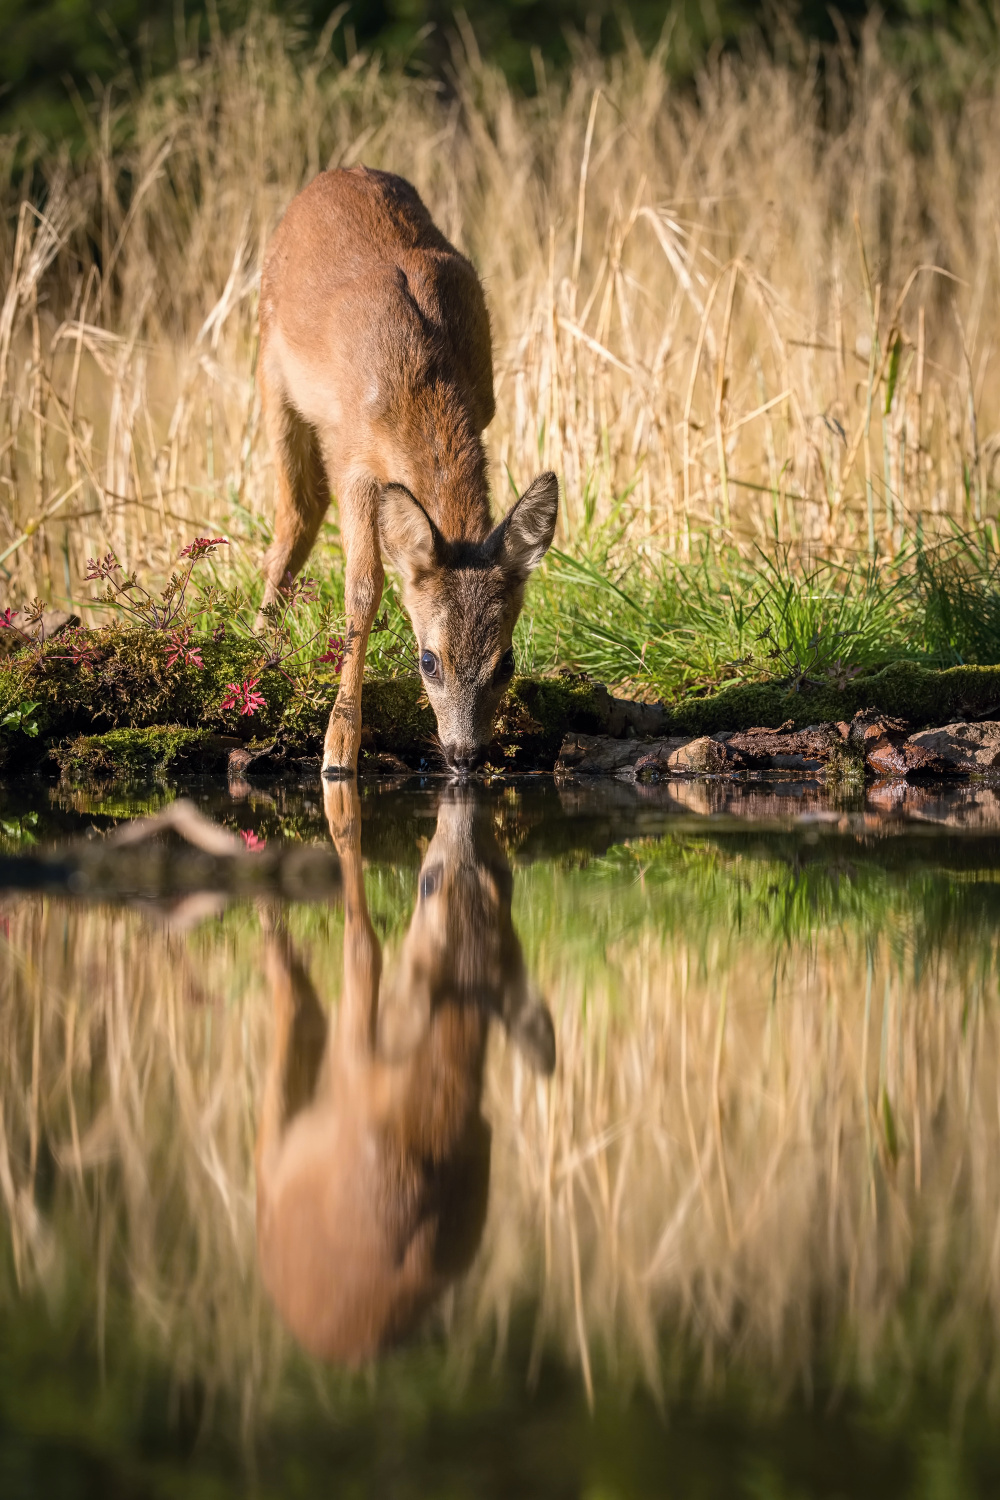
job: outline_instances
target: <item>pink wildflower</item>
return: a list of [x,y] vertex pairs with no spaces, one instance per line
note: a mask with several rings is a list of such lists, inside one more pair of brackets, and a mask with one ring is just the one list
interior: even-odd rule
[[20,628],[13,624],[14,617],[20,612],[8,606],[4,611],[0,612],[0,628],[11,628],[16,630]]
[[253,852],[261,849],[267,844],[267,837],[259,837],[256,833],[251,830],[241,830],[240,835],[243,840],[248,851]]
[[190,645],[191,627],[186,627],[171,633],[166,661],[166,667],[173,667],[179,662],[185,666],[193,666],[200,670],[204,669],[204,664],[199,647]]
[[214,538],[198,537],[180,551],[180,557],[189,557],[194,561],[215,551],[219,545],[228,545],[228,541],[223,538]]
[[335,673],[339,675],[342,671],[346,646],[345,638],[341,636],[331,636],[328,640],[328,648],[326,652],[317,658],[318,662],[331,664]]
[[219,706],[221,710],[226,711],[239,707],[241,715],[253,715],[257,709],[266,707],[266,699],[255,690],[259,681],[258,676],[238,682],[228,684],[226,695]]

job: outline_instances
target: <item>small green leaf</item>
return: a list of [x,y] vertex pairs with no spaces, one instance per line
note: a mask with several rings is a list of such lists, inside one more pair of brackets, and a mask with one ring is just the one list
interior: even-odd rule
[[39,732],[39,726],[32,717],[35,711],[41,706],[40,701],[30,700],[24,700],[16,709],[8,712],[0,722],[0,727],[8,727],[22,732],[32,737],[36,737]]

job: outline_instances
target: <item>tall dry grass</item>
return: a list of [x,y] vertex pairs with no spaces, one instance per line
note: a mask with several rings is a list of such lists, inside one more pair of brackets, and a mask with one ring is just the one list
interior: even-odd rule
[[[559,1059],[554,1079],[539,1083],[495,1034],[483,1106],[494,1130],[491,1200],[484,1241],[469,1277],[435,1316],[457,1373],[504,1351],[512,1321],[535,1310],[531,1378],[543,1358],[565,1360],[594,1400],[605,1384],[643,1384],[667,1400],[696,1367],[705,1386],[718,1389],[733,1373],[775,1402],[818,1376],[851,1385],[887,1380],[901,1401],[908,1379],[944,1378],[956,1398],[996,1396],[1000,1202],[995,939],[928,948],[916,909],[897,902],[879,934],[864,923],[817,917],[783,942],[722,915],[683,920],[665,941],[656,905],[599,959],[578,931],[605,922],[625,887],[537,867],[517,874],[516,907],[532,970],[554,1013]],[[103,1341],[106,1317],[174,1371],[242,1408],[248,1424],[280,1401],[294,1353],[262,1294],[254,1267],[253,1144],[272,1024],[256,916],[245,908],[184,935],[141,915],[27,897],[6,908],[10,928],[0,980],[0,1195],[21,1291],[40,1287],[54,1307],[67,1295]],[[323,1002],[338,1003],[342,930],[338,914],[299,909],[290,916]]]
[[660,59],[632,51],[609,62],[580,53],[567,79],[547,82],[526,102],[478,58],[470,32],[449,93],[360,56],[340,68],[321,46],[312,60],[297,61],[278,22],[262,19],[170,76],[109,98],[90,118],[90,151],[80,166],[48,155],[31,162],[32,181],[46,186],[22,202],[25,143],[1,142],[0,551],[7,595],[77,596],[84,559],[112,547],[127,564],[162,569],[181,539],[209,528],[269,512],[270,469],[253,389],[257,282],[263,247],[286,202],[319,169],[365,161],[413,179],[445,232],[474,258],[486,284],[495,329],[498,414],[488,436],[498,503],[544,464],[565,478],[562,540],[573,544],[590,521],[616,518],[631,549],[685,553],[695,535],[786,543],[800,549],[891,551],[916,533],[991,517],[1000,463],[1000,209],[1000,95],[987,77],[946,107],[893,72],[872,29],[861,52],[774,61],[761,50],[715,60],[690,90],[673,84]]

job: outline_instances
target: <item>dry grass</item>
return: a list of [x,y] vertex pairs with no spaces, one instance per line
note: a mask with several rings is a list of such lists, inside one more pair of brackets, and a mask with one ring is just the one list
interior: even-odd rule
[[[484,1103],[494,1131],[491,1203],[483,1245],[469,1278],[441,1311],[456,1371],[504,1346],[513,1313],[536,1309],[535,1354],[567,1359],[588,1391],[639,1381],[668,1399],[696,1361],[710,1389],[734,1371],[774,1401],[818,1374],[864,1385],[888,1374],[900,1399],[909,1377],[945,1376],[957,1400],[994,1391],[999,1290],[1000,1150],[995,938],[929,948],[918,909],[900,900],[872,924],[822,912],[782,944],[723,904],[691,918],[678,908],[666,939],[662,898],[600,957],[593,935],[611,929],[627,884],[533,867],[518,873],[516,907],[532,970],[554,1011],[559,1063],[552,1083],[537,1083],[495,1036]],[[85,1318],[102,1330],[108,1304],[129,1305],[135,1336],[185,1378],[241,1403],[247,1421],[279,1400],[293,1350],[264,1301],[254,1270],[252,1145],[271,1028],[256,919],[246,908],[182,936],[143,916],[26,898],[9,908],[9,936],[0,984],[0,1188],[21,1288],[39,1284],[54,1303],[62,1287],[83,1288]],[[291,915],[322,997],[337,1003],[342,931],[338,913],[300,909]],[[769,867],[744,860],[727,878],[769,880]]]
[[469,44],[450,97],[360,56],[343,69],[321,54],[306,65],[294,62],[278,25],[263,23],[94,117],[87,164],[34,163],[46,192],[22,204],[15,143],[1,141],[0,548],[9,596],[78,596],[84,558],[112,547],[129,565],[163,570],[182,537],[232,522],[234,499],[254,516],[269,513],[269,462],[253,392],[257,279],[263,245],[288,199],[321,167],[362,161],[402,172],[416,183],[445,232],[473,256],[486,282],[495,328],[499,411],[489,435],[497,499],[546,464],[564,476],[563,542],[575,543],[590,520],[620,519],[628,548],[685,555],[696,535],[792,543],[794,548],[891,552],[912,535],[991,515],[1000,459],[999,101],[994,80],[971,86],[953,108],[920,99],[883,59],[873,32],[858,62],[830,54],[824,69],[727,56],[702,75],[694,92],[678,90],[655,57],[579,58],[568,80],[519,101]]

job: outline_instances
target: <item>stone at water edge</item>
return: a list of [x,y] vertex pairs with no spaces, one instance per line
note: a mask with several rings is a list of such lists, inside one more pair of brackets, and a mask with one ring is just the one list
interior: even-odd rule
[[[668,769],[675,773],[704,774],[716,774],[735,767],[733,758],[728,755],[725,745],[716,739],[708,736],[700,736],[678,746],[667,755],[666,764]],[[644,771],[658,769],[658,761],[654,763],[651,757],[644,755],[636,762],[636,774],[641,775]]]
[[979,723],[960,722],[952,723],[936,729],[929,729],[911,735],[908,742],[938,756],[951,768],[969,772],[1000,769],[1000,721],[984,721]]
[[679,736],[662,738],[644,742],[571,732],[565,736],[555,770],[559,772],[588,776],[621,776],[629,779],[651,773],[692,774],[713,774],[737,768],[742,763],[739,757],[728,753],[725,745],[718,738]]

